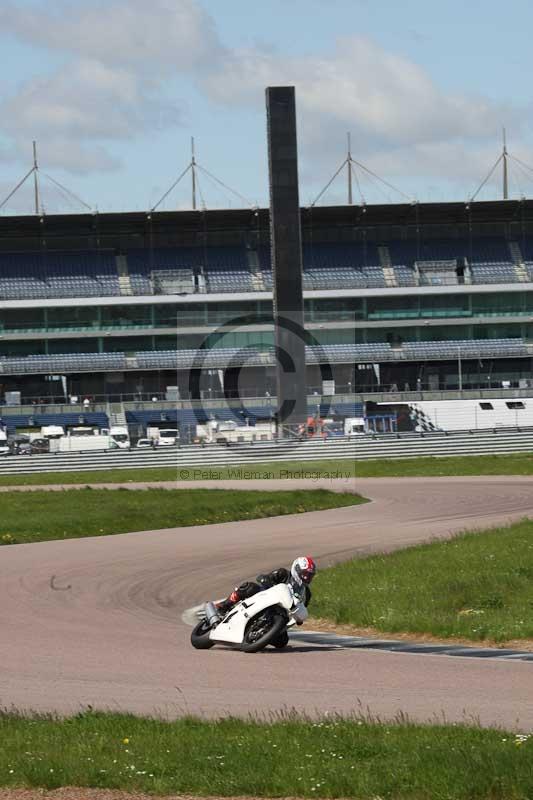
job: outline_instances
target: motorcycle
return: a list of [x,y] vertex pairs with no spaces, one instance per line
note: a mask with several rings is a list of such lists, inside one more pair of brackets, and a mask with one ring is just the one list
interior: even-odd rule
[[307,619],[308,613],[305,604],[293,587],[289,584],[278,584],[238,603],[222,617],[213,601],[205,604],[204,618],[196,625],[191,634],[191,645],[197,649],[209,649],[218,643],[238,647],[244,652],[255,653],[271,645],[279,649],[285,647],[289,641],[287,630],[296,624],[301,625]]

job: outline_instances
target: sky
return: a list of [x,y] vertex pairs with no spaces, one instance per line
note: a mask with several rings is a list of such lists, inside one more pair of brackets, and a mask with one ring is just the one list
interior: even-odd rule
[[[311,205],[345,158],[349,131],[352,157],[396,189],[373,179],[362,167],[354,167],[354,202],[466,201],[474,194],[501,153],[503,126],[507,132],[511,197],[533,196],[533,110],[531,97],[533,5],[529,0],[510,0],[505,5],[489,0],[433,2],[410,0],[208,0],[0,0],[0,204],[32,165],[32,139],[37,141],[42,205],[46,213],[84,210],[77,200],[61,192],[47,175],[98,211],[149,211],[190,163],[191,136],[200,165],[237,193],[224,189],[200,171],[198,204],[210,208],[238,208],[269,203],[264,92],[267,85],[296,86],[301,205]],[[191,208],[190,172],[158,208]],[[32,184],[27,181],[0,213],[32,213]],[[320,199],[321,205],[347,202],[347,178],[344,172]],[[501,197],[501,172],[498,168],[477,196],[480,200]]]

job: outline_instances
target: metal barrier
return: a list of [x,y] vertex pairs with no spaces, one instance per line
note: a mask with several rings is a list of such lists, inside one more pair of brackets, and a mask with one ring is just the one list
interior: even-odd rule
[[198,445],[150,450],[93,451],[76,453],[60,453],[26,456],[5,456],[0,463],[0,475],[10,475],[53,472],[80,472],[96,470],[131,469],[174,467],[178,472],[181,467],[203,468],[274,463],[283,461],[304,462],[331,460],[358,460],[411,458],[425,456],[438,457],[468,455],[487,455],[511,453],[533,453],[533,427],[520,429],[510,428],[491,430],[421,433],[380,434],[351,438],[341,437],[323,440],[259,442],[226,446],[210,445],[203,447]]
[[[43,403],[31,404],[27,402],[19,406],[0,405],[0,418],[19,415],[57,414],[72,413],[85,414],[88,410],[106,413],[109,403],[122,402],[126,411],[134,410],[157,411],[192,409],[213,409],[231,407],[239,409],[243,406],[261,406],[275,410],[277,406],[276,396],[254,396],[221,398],[217,396],[195,399],[165,400],[160,396],[155,403],[149,398],[136,398],[132,395],[101,396],[92,401],[89,409],[85,408],[82,403],[70,404],[63,401],[52,402],[51,398],[45,398]],[[460,391],[456,390],[431,390],[426,387],[419,390],[400,391],[382,390],[378,387],[334,394],[311,394],[307,396],[309,406],[327,404],[333,408],[339,404],[372,401],[378,403],[404,403],[426,401],[479,399],[527,399],[533,397],[533,388],[464,388]]]

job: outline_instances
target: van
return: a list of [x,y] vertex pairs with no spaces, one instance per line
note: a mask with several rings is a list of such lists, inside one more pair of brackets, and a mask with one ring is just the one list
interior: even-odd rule
[[179,437],[179,433],[177,429],[159,429],[159,435],[157,439],[158,446],[172,446],[177,444]]

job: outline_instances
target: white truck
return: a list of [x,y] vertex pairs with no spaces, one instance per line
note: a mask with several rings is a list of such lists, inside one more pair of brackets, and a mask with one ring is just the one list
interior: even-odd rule
[[100,432],[112,438],[120,449],[129,449],[131,445],[129,430],[127,425],[117,425],[115,426],[111,426],[109,430],[104,429]]
[[50,441],[50,452],[74,452],[104,450],[118,450],[119,446],[111,436],[99,434],[90,436],[82,435],[69,435],[56,439]]
[[30,440],[33,438],[43,438],[51,440],[54,439],[58,439],[65,436],[65,431],[62,426],[52,425],[42,426],[41,429],[40,434],[30,434]]
[[39,433],[30,433],[30,440],[38,438],[48,439],[50,443],[50,452],[61,452],[90,450],[129,449],[130,445],[129,432],[127,426],[113,426],[109,429],[100,430],[96,427],[86,426],[77,426],[65,430],[61,425],[42,426]]
[[356,417],[352,418],[346,418],[344,421],[344,435],[349,436],[364,436],[368,431],[368,427],[366,421],[364,417]]
[[10,452],[10,448],[8,445],[7,431],[4,429],[0,429],[0,455],[8,455]]
[[157,447],[163,446],[173,446],[179,444],[179,432],[177,428],[160,428],[152,426],[147,428],[147,438],[153,441]]
[[242,443],[257,441],[268,441],[273,439],[275,434],[275,423],[271,422],[258,423],[254,426],[239,426],[235,421],[221,421],[211,420],[203,425],[198,425],[196,433],[198,441],[202,442],[223,444]]

